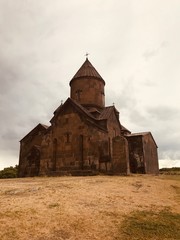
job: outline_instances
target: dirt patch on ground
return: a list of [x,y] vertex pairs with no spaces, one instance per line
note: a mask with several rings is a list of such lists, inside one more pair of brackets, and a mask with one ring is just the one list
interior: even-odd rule
[[[163,176],[132,175],[127,177],[111,176],[77,177],[32,178],[0,180],[0,240],[6,240],[17,239],[22,240],[31,239],[35,240],[66,239],[76,240],[97,239],[104,239],[109,240],[114,239],[121,239],[119,227],[126,216],[131,214],[134,211],[152,211],[156,212],[168,209],[175,213],[180,213],[179,202],[179,179],[175,177],[174,178]],[[117,225],[118,227],[118,236],[117,233]]]

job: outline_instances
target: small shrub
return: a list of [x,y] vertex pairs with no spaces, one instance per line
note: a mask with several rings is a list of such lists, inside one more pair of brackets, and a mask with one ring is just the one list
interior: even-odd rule
[[52,203],[51,205],[50,203],[48,207],[51,208],[59,207],[59,204],[57,203]]
[[0,171],[0,176],[1,180],[3,178],[16,178],[18,174],[18,165],[14,166],[16,167],[9,166],[11,167],[5,168],[4,169]]
[[174,167],[170,168],[163,168],[159,170],[160,175],[161,174],[168,175],[180,175],[180,167]]

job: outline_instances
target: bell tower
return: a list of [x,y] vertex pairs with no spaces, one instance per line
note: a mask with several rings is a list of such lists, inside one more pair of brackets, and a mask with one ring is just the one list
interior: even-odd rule
[[94,107],[100,109],[104,108],[105,106],[105,97],[104,90],[105,82],[98,72],[97,71],[90,62],[86,56],[86,60],[77,72],[72,79],[69,84],[70,86],[70,97],[74,100],[75,100],[80,104],[87,108]]

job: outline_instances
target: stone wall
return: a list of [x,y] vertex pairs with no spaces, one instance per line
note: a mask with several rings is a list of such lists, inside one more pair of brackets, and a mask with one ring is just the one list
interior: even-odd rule
[[[42,140],[44,135],[45,129],[39,125],[34,129],[25,137],[20,141],[20,147],[19,166],[19,171],[18,173],[19,177],[30,176],[36,176],[39,174],[40,160],[40,148]],[[34,161],[33,159],[34,157]]]
[[83,79],[74,79],[71,83],[71,98],[75,100],[79,103],[83,105],[94,106],[98,106],[101,108],[105,106],[105,102],[104,85],[103,81],[93,78],[85,78]]
[[143,136],[143,149],[144,153],[145,169],[145,173],[150,174],[158,174],[159,172],[158,158],[157,147],[152,138],[150,134]]
[[122,174],[129,174],[129,159],[128,144],[127,140],[122,136],[118,136],[114,138],[113,139],[113,148],[112,165],[112,169],[113,173]]
[[157,174],[159,171],[158,162],[158,158],[157,147],[151,134],[152,133],[146,133],[148,134],[136,135],[138,136],[131,135],[133,136],[130,135],[127,137],[129,145],[129,151],[130,165],[130,169],[132,173],[138,173]]
[[[91,169],[91,168],[99,170],[99,165],[100,149],[102,146],[102,142],[108,142],[108,137],[107,132],[105,132],[92,125],[91,123],[88,123],[87,119],[78,113],[70,106],[64,112],[57,116],[52,124],[52,128],[49,136],[45,136],[42,142],[41,174],[51,171],[74,170]],[[102,147],[103,155],[108,154],[108,149]]]
[[136,136],[128,137],[129,153],[130,167],[130,171],[133,173],[145,173],[144,156],[143,149],[142,136],[140,135],[141,136]]

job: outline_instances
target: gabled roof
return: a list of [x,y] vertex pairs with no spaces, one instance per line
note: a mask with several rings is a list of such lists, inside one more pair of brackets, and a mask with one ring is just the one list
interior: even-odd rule
[[100,114],[101,113],[97,108],[93,107],[89,109],[88,112],[93,113],[99,113]]
[[99,119],[108,119],[112,113],[112,111],[116,110],[115,109],[114,106],[108,106],[110,107],[105,107],[102,111],[99,117]]
[[48,126],[40,123],[34,128],[26,135],[20,140],[20,142],[30,135],[32,134],[33,135],[34,134],[35,136],[35,133],[39,130],[45,131],[50,127]]
[[94,67],[90,62],[87,57],[85,61],[83,64],[74,76],[70,82],[70,86],[71,84],[71,83],[74,79],[88,77],[92,77],[100,80],[103,81],[103,82],[105,85],[105,81],[103,79]]
[[54,116],[56,114],[63,105],[61,102],[61,104],[54,112]]
[[113,111],[117,117],[117,112],[119,114],[118,110],[114,107],[116,106],[109,106],[107,107],[106,107],[102,110],[100,115],[99,118],[100,119],[108,119],[111,115]]
[[127,134],[126,137],[132,137],[141,136],[150,135],[156,146],[157,147],[158,147],[151,133],[152,132],[141,132],[139,133]]
[[85,108],[77,102],[71,98],[68,98],[63,105],[60,106],[62,107],[57,108],[56,112],[55,110],[55,114],[54,117],[50,120],[51,124],[56,118],[59,114],[65,110],[68,104],[72,105],[76,110],[78,112],[84,115],[85,116],[86,116],[87,121],[88,121],[92,124],[99,128],[100,129],[104,131],[107,131],[107,129],[103,124],[102,126],[102,121],[98,119],[97,119]]
[[119,117],[117,117],[117,112],[119,116],[119,114],[118,110],[113,106],[107,106],[109,107],[105,107],[102,111],[98,119],[101,120],[106,120],[104,119],[108,120],[112,114],[113,112],[118,122],[118,124],[121,130],[121,125],[119,119]]
[[139,133],[134,133],[126,135],[129,137],[134,136],[144,136],[149,134],[151,132],[141,132]]
[[126,128],[122,125],[121,126],[121,131],[124,132],[128,132],[128,134],[131,134],[131,131]]

